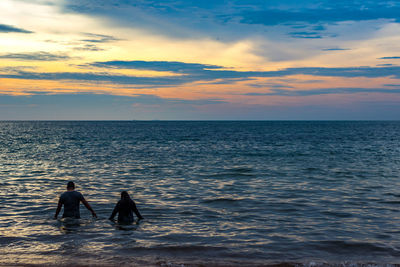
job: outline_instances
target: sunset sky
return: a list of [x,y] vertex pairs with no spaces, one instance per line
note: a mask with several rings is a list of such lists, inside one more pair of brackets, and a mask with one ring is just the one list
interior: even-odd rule
[[0,0],[0,120],[226,120],[400,120],[400,1],[353,1],[339,0],[315,1],[271,0],[136,0]]

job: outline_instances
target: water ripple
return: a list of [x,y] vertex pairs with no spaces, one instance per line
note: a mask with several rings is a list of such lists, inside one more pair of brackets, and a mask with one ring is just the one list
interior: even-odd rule
[[[256,266],[288,261],[289,266],[349,266],[371,262],[375,264],[398,263],[400,244],[399,226],[400,150],[400,123],[396,122],[0,122],[0,265],[19,264],[89,264],[122,265],[126,262],[139,265],[173,266],[174,261],[185,265],[211,263],[227,266],[234,265]],[[81,206],[82,219],[75,224],[53,220],[58,197],[64,191],[67,180],[74,180],[77,186],[96,211],[98,219],[92,219],[89,212]],[[117,225],[107,220],[122,190],[129,190],[145,220],[128,227]]]

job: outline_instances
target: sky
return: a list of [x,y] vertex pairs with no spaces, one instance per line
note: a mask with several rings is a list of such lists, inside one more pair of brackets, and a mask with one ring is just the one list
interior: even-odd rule
[[87,0],[0,0],[0,120],[400,120],[400,1],[296,0]]

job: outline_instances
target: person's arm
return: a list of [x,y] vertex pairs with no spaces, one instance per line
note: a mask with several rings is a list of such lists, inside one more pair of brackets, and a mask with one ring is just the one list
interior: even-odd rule
[[61,198],[58,202],[58,204],[54,218],[55,219],[57,219],[59,213],[60,213],[62,206]]
[[82,202],[86,208],[90,211],[91,211],[93,217],[97,218],[97,215],[96,214],[88,202],[84,199],[82,199]]
[[119,201],[114,208],[110,217],[109,216],[109,220],[114,220],[115,215],[118,213],[119,207]]
[[144,219],[141,215],[136,206],[135,202],[132,200],[132,209],[138,218],[139,220]]

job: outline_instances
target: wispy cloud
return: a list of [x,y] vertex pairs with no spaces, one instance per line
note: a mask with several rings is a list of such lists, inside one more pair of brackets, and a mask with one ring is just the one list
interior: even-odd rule
[[72,49],[74,50],[79,51],[102,51],[106,50],[96,45],[92,44],[83,44],[85,45],[76,46]]
[[[388,22],[400,22],[400,5],[394,1],[365,1],[361,2],[348,0],[340,1],[325,1],[313,0],[300,2],[291,0],[269,1],[254,0],[248,1],[239,0],[187,1],[164,0],[156,1],[152,0],[146,1],[126,0],[116,3],[105,0],[70,0],[64,2],[63,9],[67,12],[72,12],[105,18],[115,24],[125,27],[133,27],[161,35],[177,38],[210,37],[225,41],[229,41],[252,37],[255,35],[276,37],[285,39],[290,38],[306,39],[310,42],[328,37],[335,37],[344,34],[348,37],[354,37],[351,31],[341,31],[335,32],[329,31],[329,26],[336,26],[341,23],[350,24],[356,24],[360,22],[374,21],[375,27]],[[358,33],[374,31],[372,27],[355,28]],[[269,28],[267,35],[265,28]],[[296,29],[303,29],[301,32]]]
[[400,59],[400,56],[392,56],[390,57],[381,57],[378,59]]
[[269,83],[251,83],[247,85],[254,88],[270,88],[279,89],[283,88],[285,89],[290,88],[294,88],[294,87],[287,84],[283,84],[277,83],[267,82]]
[[344,48],[325,48],[321,50],[324,51],[341,51],[350,50],[352,49]]
[[170,71],[179,73],[183,72],[184,73],[195,73],[199,71],[203,71],[207,69],[222,69],[221,66],[202,64],[196,63],[189,63],[170,61],[120,61],[116,60],[118,61],[113,61],[97,62],[90,64],[91,66],[111,68],[136,69],[143,70]]
[[76,72],[55,72],[49,73],[31,72],[25,71],[17,70],[10,73],[4,74],[0,74],[0,78],[12,78],[16,79],[39,80],[66,80],[75,81],[98,82],[108,82],[118,84],[128,84],[151,85],[159,85],[159,86],[175,84],[180,84],[183,82],[174,78],[166,77],[161,77],[157,78],[151,77],[140,77],[124,75],[114,75],[106,73],[100,73],[88,72],[84,73]]
[[336,68],[309,67],[297,68],[290,68],[274,71],[244,71],[226,70],[221,66],[193,63],[158,61],[107,61],[103,62],[96,62],[87,66],[114,69],[125,69],[148,70],[163,72],[173,72],[180,75],[175,76],[147,77],[127,75],[119,75],[103,71],[101,72],[64,72],[44,73],[34,72],[17,69],[13,71],[9,70],[8,73],[0,73],[0,78],[8,78],[38,80],[66,80],[106,82],[110,82],[118,84],[145,85],[152,86],[165,86],[178,85],[196,82],[214,81],[230,83],[236,79],[240,80],[252,78],[273,77],[283,77],[295,75],[323,76],[330,77],[364,77],[368,78],[385,77],[400,78],[400,66],[374,67],[358,67]]
[[89,33],[85,33],[85,34],[87,38],[88,39],[84,39],[80,40],[83,42],[96,43],[105,43],[112,42],[120,40],[122,40],[115,37],[108,35],[97,34]]
[[400,88],[400,84],[384,84],[384,86],[391,87],[396,87]]
[[264,93],[256,92],[252,92],[243,94],[249,96],[307,96],[320,95],[343,94],[368,93],[375,93],[396,94],[400,94],[400,87],[398,88],[389,89],[379,88],[326,88],[322,89],[302,90],[293,90],[277,89],[273,89],[269,92]]
[[0,33],[9,33],[13,32],[18,33],[33,33],[32,31],[24,30],[26,29],[19,28],[9,25],[4,24],[0,24]]
[[58,54],[54,54],[42,51],[42,52],[22,53],[16,53],[0,54],[0,59],[9,59],[25,61],[50,61],[67,60],[71,58],[67,55],[62,53]]
[[318,32],[307,32],[301,31],[303,32],[290,32],[289,35],[295,38],[300,38],[317,39],[322,38],[322,35]]
[[295,25],[301,23],[313,24],[326,23],[334,23],[344,21],[360,21],[384,19],[389,19],[399,21],[400,17],[400,6],[392,6],[389,2],[375,3],[371,1],[367,2],[362,6],[354,2],[348,1],[342,6],[333,2],[326,1],[321,3],[319,8],[315,7],[298,7],[291,10],[275,9],[268,9],[264,10],[243,12],[241,22],[249,24],[275,25],[291,23]]
[[400,77],[400,66],[380,67],[356,67],[334,68],[313,67],[291,68],[275,71],[242,71],[226,70],[221,66],[193,63],[161,61],[107,61],[105,62],[98,62],[91,64],[92,66],[116,68],[139,69],[162,71],[168,71],[193,75],[201,79],[245,78],[256,77],[276,77],[303,74],[304,75],[342,77],[385,77],[389,76]]

